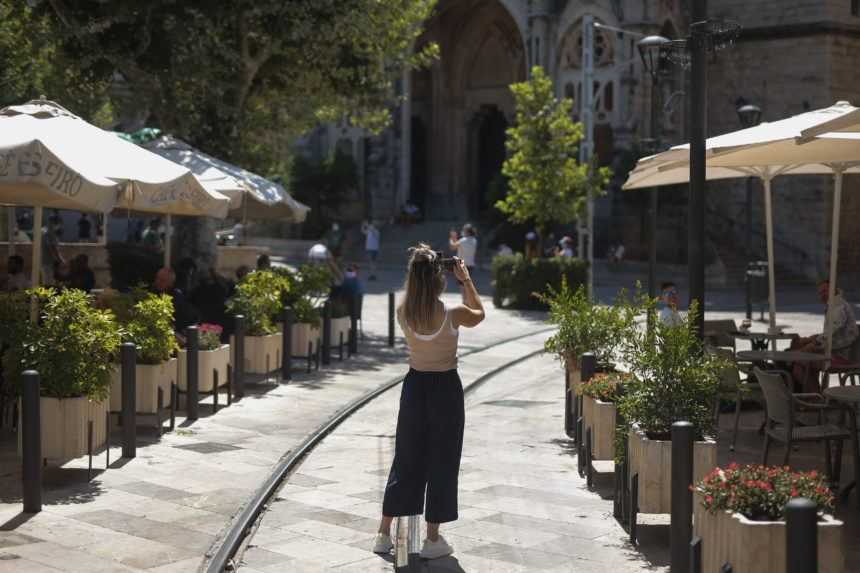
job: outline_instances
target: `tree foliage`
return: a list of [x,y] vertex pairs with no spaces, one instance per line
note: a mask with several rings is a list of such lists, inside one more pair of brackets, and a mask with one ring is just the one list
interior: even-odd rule
[[426,64],[438,51],[432,44],[416,52],[411,49],[436,0],[220,0],[147,0],[41,0],[33,15],[45,21],[66,54],[74,54],[81,71],[104,79],[119,73],[128,88],[126,100],[133,110],[148,110],[148,122],[218,156],[270,174],[287,151],[293,137],[319,120],[347,116],[356,124],[372,128],[384,126],[395,94],[393,80],[402,70]]
[[508,157],[504,163],[502,172],[509,180],[510,190],[505,198],[497,202],[496,206],[514,223],[534,222],[540,235],[552,223],[568,224],[581,215],[589,192],[599,193],[610,177],[607,168],[591,169],[589,165],[580,163],[577,158],[577,147],[583,135],[582,125],[571,120],[572,100],[565,98],[560,100],[555,97],[552,83],[541,67],[532,68],[530,80],[509,86],[516,101],[516,124],[507,130]]

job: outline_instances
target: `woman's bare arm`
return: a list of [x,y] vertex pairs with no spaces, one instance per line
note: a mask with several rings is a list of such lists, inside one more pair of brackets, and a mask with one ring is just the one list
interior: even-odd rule
[[453,311],[454,319],[458,326],[473,327],[481,323],[485,317],[485,312],[482,302],[463,260],[455,257],[454,274],[463,285],[463,305],[456,307]]

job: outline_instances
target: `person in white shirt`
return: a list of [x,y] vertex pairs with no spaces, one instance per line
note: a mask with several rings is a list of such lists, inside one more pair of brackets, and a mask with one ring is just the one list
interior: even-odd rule
[[560,248],[558,252],[558,255],[565,258],[574,258],[573,243],[572,238],[565,236],[560,242]]
[[365,236],[365,247],[370,263],[370,274],[367,280],[372,281],[376,280],[375,272],[376,268],[376,262],[380,246],[380,232],[374,221],[365,221],[362,225],[362,232]]
[[309,249],[307,257],[310,262],[327,262],[330,257],[330,253],[328,249],[324,244],[320,243],[316,243]]
[[678,326],[683,322],[677,309],[678,305],[678,296],[676,284],[671,282],[666,282],[661,285],[660,309],[659,318],[662,323],[667,326]]
[[474,227],[468,223],[462,227],[462,237],[458,237],[456,231],[452,231],[449,237],[449,246],[451,250],[457,252],[457,257],[463,260],[470,273],[474,271],[476,253],[478,244]]

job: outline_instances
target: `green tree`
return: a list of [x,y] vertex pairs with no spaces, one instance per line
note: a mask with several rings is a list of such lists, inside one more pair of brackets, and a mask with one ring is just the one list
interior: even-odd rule
[[210,153],[268,174],[281,166],[294,137],[320,120],[347,117],[355,124],[376,129],[386,124],[395,95],[393,79],[403,70],[423,65],[436,56],[437,48],[430,44],[414,52],[413,46],[436,0],[218,0],[42,0],[37,6],[49,16],[66,52],[82,55],[79,62],[82,70],[120,75],[128,86],[127,104],[135,110],[148,110],[149,123],[184,139]]
[[502,172],[509,181],[509,193],[495,204],[513,223],[532,222],[541,236],[551,223],[569,224],[582,214],[589,191],[595,194],[601,192],[610,177],[608,168],[591,169],[589,165],[580,163],[577,158],[577,147],[583,135],[582,125],[571,120],[572,100],[565,98],[560,100],[555,97],[552,83],[541,67],[532,68],[530,80],[510,86],[516,102],[516,124],[507,130],[508,157],[504,163]]

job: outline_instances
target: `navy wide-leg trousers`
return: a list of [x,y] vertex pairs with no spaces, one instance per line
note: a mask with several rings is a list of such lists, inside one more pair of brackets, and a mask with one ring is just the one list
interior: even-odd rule
[[434,524],[457,520],[457,489],[464,428],[464,405],[462,384],[456,370],[441,372],[422,372],[410,370],[403,383],[396,433],[395,454],[384,495],[383,514],[387,516],[419,515],[424,512],[425,487],[427,500],[426,521]]

